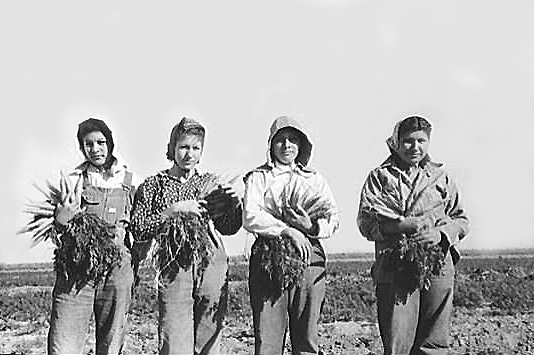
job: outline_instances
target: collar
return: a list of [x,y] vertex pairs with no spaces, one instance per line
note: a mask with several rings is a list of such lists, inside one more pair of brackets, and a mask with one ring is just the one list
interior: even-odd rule
[[[74,171],[75,174],[81,174],[85,172],[92,173],[100,173],[103,171],[96,167],[86,160],[75,168]],[[127,166],[116,158],[110,169],[105,172],[112,176],[118,173],[127,170]]]
[[176,181],[180,183],[184,183],[188,181],[192,178],[196,176],[199,176],[203,174],[201,170],[197,167],[193,168],[193,172],[189,178],[179,177],[172,175],[169,173],[169,169],[166,169],[161,171],[156,174]]
[[293,172],[305,176],[312,174],[315,174],[315,170],[303,165],[299,162],[293,163],[290,167],[286,168],[286,166],[280,165],[275,165],[275,163],[270,162],[266,162],[265,164],[253,170],[256,171],[271,171],[275,176],[283,174]]
[[[397,155],[392,153],[380,166],[381,168],[394,167],[402,171],[405,170],[406,165]],[[434,162],[428,154],[420,161],[418,167],[426,171],[430,171],[434,170],[443,166],[443,163]]]
[[285,171],[294,170],[296,167],[296,163],[294,162],[289,165],[275,162],[273,163],[274,169],[279,170]]

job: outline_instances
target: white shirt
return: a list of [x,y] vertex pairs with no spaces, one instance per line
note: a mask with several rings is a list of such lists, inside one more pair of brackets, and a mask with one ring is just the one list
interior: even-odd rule
[[282,220],[282,208],[288,205],[288,201],[304,201],[314,196],[318,196],[332,207],[332,213],[328,218],[317,218],[318,232],[317,239],[329,238],[337,231],[339,223],[337,210],[333,196],[327,182],[320,174],[313,172],[306,172],[295,166],[286,166],[280,165],[268,170],[259,169],[252,172],[247,178],[245,188],[243,218],[243,227],[248,231],[256,235],[279,236],[284,229],[291,227]]
[[[105,188],[121,188],[124,181],[125,174],[128,170],[126,166],[122,161],[116,160],[109,171],[103,173],[97,168],[87,161],[86,161],[75,168],[73,172],[68,175],[71,186],[74,187],[78,180],[78,179],[82,178],[83,171],[87,171],[87,175],[89,184],[96,187]],[[135,189],[141,182],[137,176],[138,175],[132,173],[132,180],[131,184]]]

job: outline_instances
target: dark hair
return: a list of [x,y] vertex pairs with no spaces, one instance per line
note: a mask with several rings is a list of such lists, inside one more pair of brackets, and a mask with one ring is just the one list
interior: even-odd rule
[[419,116],[411,116],[406,118],[399,124],[398,131],[398,135],[397,139],[401,140],[400,137],[407,133],[417,131],[423,131],[430,137],[431,132],[432,128],[431,124],[424,118]]
[[187,127],[190,122],[185,123],[183,118],[182,121],[173,127],[167,147],[166,156],[169,161],[175,162],[175,148],[178,140],[180,136],[188,134],[198,136],[203,144],[205,135],[205,129],[198,124]]
[[108,151],[108,155],[104,164],[104,169],[109,169],[113,163],[115,159],[112,154],[114,147],[114,143],[111,130],[109,128],[102,120],[93,118],[89,118],[78,125],[77,138],[79,145],[80,149],[85,157],[84,143],[83,141],[85,136],[93,132],[100,132],[105,136]]

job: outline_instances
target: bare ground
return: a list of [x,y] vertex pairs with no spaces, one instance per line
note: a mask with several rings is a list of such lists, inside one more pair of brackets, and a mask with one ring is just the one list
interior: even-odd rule
[[[451,333],[452,347],[451,354],[492,354],[534,354],[534,312],[517,316],[500,315],[489,309],[480,309],[474,310],[456,309],[453,321],[453,328]],[[350,354],[359,355],[382,354],[382,349],[377,324],[369,322],[336,322],[320,324],[320,338],[322,355]],[[46,337],[48,325],[46,320],[41,319],[36,322],[19,322],[11,321],[0,323],[0,354],[46,354]],[[127,354],[156,354],[157,346],[157,325],[155,321],[133,317],[129,320],[131,325],[125,349]],[[222,354],[245,355],[252,355],[254,341],[249,320],[229,320],[223,332]],[[94,330],[92,324],[86,343],[85,354],[92,354]],[[289,344],[285,347],[289,350]]]

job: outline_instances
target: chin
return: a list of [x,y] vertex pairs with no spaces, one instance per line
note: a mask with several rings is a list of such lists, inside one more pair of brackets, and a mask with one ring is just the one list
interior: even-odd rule
[[96,167],[102,167],[105,163],[105,161],[101,161],[99,160],[97,161],[91,161],[91,164],[95,166]]

